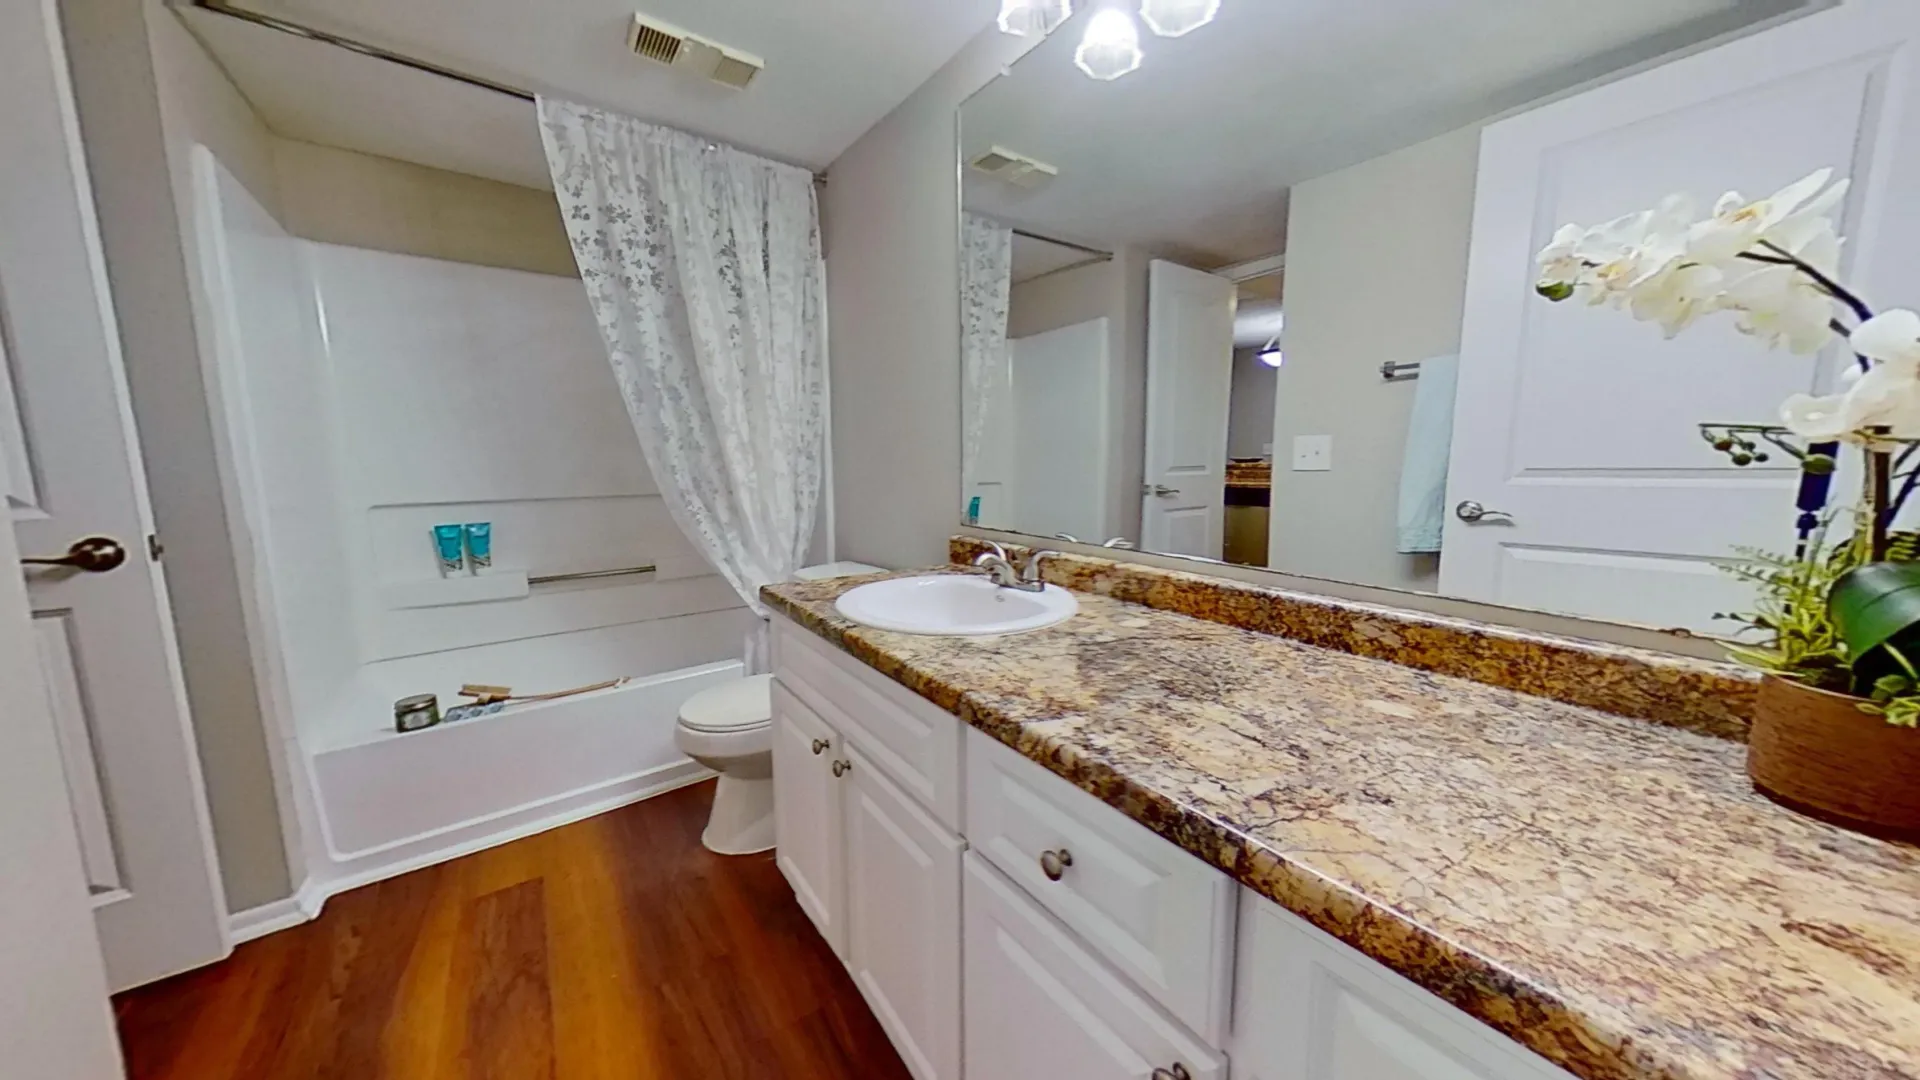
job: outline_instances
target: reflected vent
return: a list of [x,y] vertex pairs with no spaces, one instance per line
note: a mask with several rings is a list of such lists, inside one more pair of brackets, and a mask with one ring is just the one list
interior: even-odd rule
[[973,159],[970,164],[976,171],[1022,188],[1036,188],[1058,176],[1057,167],[999,146],[995,146]]

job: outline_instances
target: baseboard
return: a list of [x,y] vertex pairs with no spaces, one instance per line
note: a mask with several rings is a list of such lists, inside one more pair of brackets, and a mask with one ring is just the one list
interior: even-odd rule
[[310,921],[317,916],[329,895],[318,889],[310,881],[302,884],[293,896],[228,915],[228,936],[231,945],[239,945]]
[[309,878],[294,896],[229,915],[229,938],[237,945],[316,919],[328,900],[341,893],[570,824],[709,779],[713,772],[689,760],[685,760],[521,807],[385,850],[333,863]]

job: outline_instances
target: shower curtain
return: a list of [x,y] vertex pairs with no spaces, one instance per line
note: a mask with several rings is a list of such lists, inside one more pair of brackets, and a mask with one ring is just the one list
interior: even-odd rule
[[[962,485],[963,503],[969,502],[974,489],[978,461],[996,392],[1008,377],[1007,342],[1012,266],[1012,229],[974,214],[963,214],[960,276],[962,303],[962,356],[964,381]],[[963,504],[963,514],[971,508]]]
[[813,178],[811,173],[622,115],[542,96],[538,108],[545,150],[574,253],[646,460],[676,523],[762,620],[745,649],[749,672],[766,671],[770,660],[760,586],[790,579],[806,559],[821,495],[825,448],[826,352],[824,273]]

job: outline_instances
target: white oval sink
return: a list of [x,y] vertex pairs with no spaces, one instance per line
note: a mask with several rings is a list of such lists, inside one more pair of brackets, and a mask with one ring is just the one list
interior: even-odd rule
[[935,575],[889,580],[860,586],[839,597],[835,607],[843,617],[876,629],[931,636],[979,636],[1013,634],[1040,629],[1061,623],[1077,613],[1078,603],[1072,593],[1051,584],[1040,594],[999,587],[983,576]]

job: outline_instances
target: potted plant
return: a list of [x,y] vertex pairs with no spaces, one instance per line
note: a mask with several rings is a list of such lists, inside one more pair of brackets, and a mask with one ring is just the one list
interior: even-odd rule
[[[1730,192],[1704,217],[1684,195],[1600,226],[1565,225],[1540,254],[1539,295],[1556,302],[1578,300],[1623,310],[1676,336],[1704,318],[1727,312],[1738,330],[1767,346],[1813,356],[1840,339],[1851,357],[1844,391],[1830,396],[1793,395],[1782,404],[1777,424],[1700,424],[1705,440],[1739,467],[1762,463],[1780,452],[1800,461],[1796,547],[1790,555],[1743,549],[1727,568],[1759,591],[1754,613],[1730,617],[1742,625],[1730,652],[1764,674],[1749,742],[1748,770],[1758,790],[1795,809],[1874,834],[1920,839],[1920,535],[1898,533],[1893,525],[1920,482],[1920,315],[1901,309],[1878,314],[1837,279],[1842,244],[1832,221],[1849,187],[1826,169],[1757,202]],[[1849,472],[1857,454],[1863,494],[1850,509],[1832,506],[1835,476]]]

